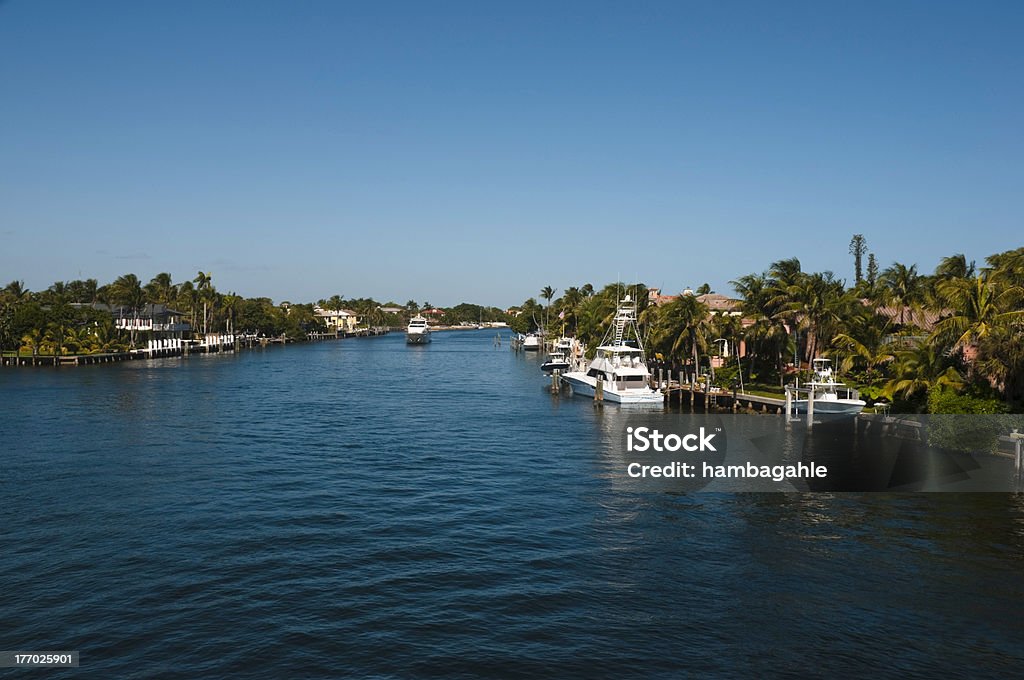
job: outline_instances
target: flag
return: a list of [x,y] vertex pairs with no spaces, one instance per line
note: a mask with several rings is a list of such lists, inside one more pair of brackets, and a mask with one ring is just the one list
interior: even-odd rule
[[559,315],[559,319],[564,319],[565,315],[564,309],[563,311],[561,311]]

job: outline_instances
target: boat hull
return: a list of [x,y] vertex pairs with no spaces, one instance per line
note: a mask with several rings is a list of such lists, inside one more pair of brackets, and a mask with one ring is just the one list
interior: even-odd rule
[[406,338],[407,344],[426,344],[432,341],[429,332],[423,333],[407,333]]
[[[603,401],[622,404],[633,404],[663,406],[664,398],[660,392],[650,389],[642,390],[630,390],[622,392],[611,389],[606,386],[603,390]],[[582,373],[568,373],[562,375],[562,379],[572,388],[573,394],[586,397],[593,397],[596,391],[596,380]]]
[[[815,400],[814,405],[814,414],[847,415],[855,415],[862,412],[866,404],[864,401],[858,400]],[[807,414],[807,400],[796,400],[794,403],[797,413],[802,414]]]

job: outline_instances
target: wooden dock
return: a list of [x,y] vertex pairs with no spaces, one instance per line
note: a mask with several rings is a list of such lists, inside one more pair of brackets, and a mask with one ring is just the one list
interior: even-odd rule
[[[255,335],[210,334],[202,340],[185,340],[178,338],[157,339],[148,341],[146,346],[129,351],[75,355],[0,356],[0,366],[32,366],[43,367],[80,366],[159,358],[185,358],[193,354],[207,354],[233,352],[278,344],[282,345],[293,342],[285,337],[259,337]],[[309,340],[338,339],[356,337],[373,337],[387,334],[390,330],[384,326],[337,333],[310,334]]]

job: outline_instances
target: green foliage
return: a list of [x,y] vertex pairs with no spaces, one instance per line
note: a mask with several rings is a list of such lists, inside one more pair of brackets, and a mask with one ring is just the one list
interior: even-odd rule
[[927,403],[929,413],[936,414],[981,414],[990,415],[1006,413],[1008,409],[1005,403],[998,399],[974,396],[966,394],[959,394],[949,389],[938,388],[929,391]]

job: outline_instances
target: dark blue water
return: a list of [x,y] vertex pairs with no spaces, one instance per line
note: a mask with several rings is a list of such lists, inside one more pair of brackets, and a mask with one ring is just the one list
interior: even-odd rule
[[81,650],[80,669],[6,672],[13,676],[168,677],[595,677],[933,675],[1004,678],[1019,675],[1024,659],[1024,500],[1008,494],[952,495],[660,494],[627,483],[607,441],[623,417],[616,409],[546,394],[536,359],[493,348],[491,333],[438,333],[430,346],[406,347],[399,335],[191,358],[92,367],[0,370],[0,575],[0,650]]

